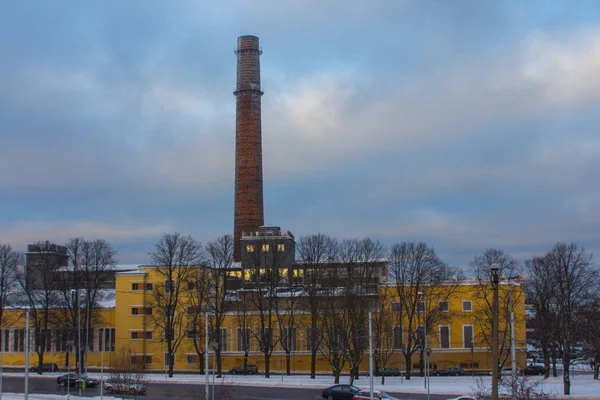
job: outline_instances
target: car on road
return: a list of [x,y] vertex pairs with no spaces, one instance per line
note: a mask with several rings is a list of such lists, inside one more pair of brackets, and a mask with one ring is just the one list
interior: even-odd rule
[[[55,363],[43,363],[42,365],[41,372],[55,372],[59,371],[59,366]],[[40,370],[38,365],[34,365],[36,366],[31,366],[29,369],[30,372],[37,372]]]
[[448,367],[437,370],[433,372],[433,375],[440,376],[461,376],[465,373],[464,372],[463,368],[455,366],[450,366],[452,367]]
[[323,390],[322,394],[322,398],[329,400],[353,400],[355,395],[360,392],[359,388],[353,385],[343,384],[337,384],[339,385],[334,385]]
[[244,370],[244,365],[240,365],[233,368],[229,370],[230,375],[231,374],[248,374],[252,375],[260,373],[256,364],[247,364],[245,369]]
[[146,394],[147,388],[144,384],[130,380],[123,380],[123,381],[112,379],[110,379],[104,382],[104,389],[108,394],[115,393],[127,393],[133,395],[141,395]]
[[[502,368],[501,372],[500,372],[502,376],[511,376],[512,374],[512,368],[510,367],[505,367],[507,368]],[[523,374],[523,372],[521,368],[516,368],[516,375],[518,376]]]
[[479,400],[478,398],[471,396],[467,395],[464,395],[460,396],[448,399],[446,400]]
[[99,380],[90,378],[84,375],[80,375],[76,373],[69,373],[57,377],[57,383],[62,387],[68,386],[83,387],[95,387],[99,384]]
[[[373,398],[376,400],[399,400],[399,399],[381,391],[374,391],[373,394]],[[370,391],[368,390],[363,390],[356,394],[355,393],[353,400],[370,400]]]
[[394,367],[388,367],[384,368],[381,368],[375,371],[375,375],[378,376],[384,375],[387,376],[400,376],[401,374],[400,370],[398,368]]
[[544,375],[545,371],[545,366],[541,365],[532,364],[525,367],[524,372],[525,375]]

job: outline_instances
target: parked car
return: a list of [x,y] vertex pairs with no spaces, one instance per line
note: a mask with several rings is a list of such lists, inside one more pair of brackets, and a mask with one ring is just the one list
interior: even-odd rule
[[[500,372],[500,374],[503,376],[511,376],[512,374],[512,368],[510,367],[504,367]],[[518,368],[516,368],[516,375],[522,375],[523,372],[522,369]]]
[[353,400],[355,395],[361,390],[357,387],[352,385],[340,384],[329,387],[323,390],[322,394],[322,398],[329,400]]
[[[391,396],[384,392],[378,391],[374,391],[373,394],[373,398],[377,400],[383,400],[381,399],[390,400],[399,400],[398,398],[394,397]],[[370,391],[368,390],[363,390],[354,395],[354,396],[353,400],[370,400]]]
[[147,387],[141,383],[130,380],[125,381],[121,382],[117,380],[110,380],[110,379],[104,382],[104,390],[108,393],[128,393],[132,395],[142,394],[140,395],[146,394]]
[[448,399],[446,400],[480,400],[477,398],[472,396],[466,395],[462,395],[464,396],[460,396]]
[[90,378],[84,375],[80,375],[76,373],[69,373],[57,377],[57,382],[60,386],[64,387],[68,385],[70,386],[83,387],[95,387],[99,384],[99,380]]
[[382,368],[375,371],[375,375],[378,376],[384,375],[387,376],[400,376],[401,374],[400,370],[398,368],[394,367],[385,367],[387,368]]
[[231,374],[249,374],[251,375],[258,374],[259,370],[256,364],[247,364],[245,370],[243,364],[230,369],[229,372]]
[[[59,366],[55,363],[45,363],[43,364],[42,365],[41,372],[55,372],[59,371]],[[31,372],[38,372],[39,370],[38,364],[34,366],[30,367],[29,370]]]
[[463,368],[455,366],[451,366],[453,367],[448,367],[434,371],[434,375],[441,376],[461,376],[465,373],[464,372]]
[[544,375],[545,371],[545,367],[541,365],[532,364],[525,367],[524,372],[525,375]]

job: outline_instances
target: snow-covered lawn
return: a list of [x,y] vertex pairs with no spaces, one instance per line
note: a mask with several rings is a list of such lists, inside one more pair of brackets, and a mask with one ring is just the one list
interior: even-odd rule
[[[313,380],[309,376],[301,375],[284,376],[272,374],[269,380],[260,375],[253,376],[249,375],[225,375],[221,378],[215,378],[216,384],[247,386],[263,386],[305,388],[324,388],[334,384],[333,376],[319,375]],[[436,394],[471,394],[478,378],[464,377],[430,377],[430,392]],[[374,384],[376,390],[382,390],[390,392],[419,393],[426,393],[423,377],[412,377],[409,381],[398,377],[386,377],[385,385],[380,385],[381,377],[375,377]],[[591,374],[571,375],[571,395],[578,396],[595,397],[600,399],[600,381],[594,381]],[[168,383],[204,384],[206,376],[195,374],[177,374],[170,378],[164,374],[148,374],[145,379],[149,382]],[[546,393],[560,396],[563,392],[562,377],[545,379],[538,376],[528,377],[533,381],[542,381],[543,389]],[[368,377],[362,375],[354,384],[361,388],[368,388]],[[491,385],[491,376],[480,377],[487,386]],[[43,374],[43,376],[54,379],[61,373]],[[14,376],[23,377],[23,373],[5,373],[4,376]],[[348,376],[342,376],[339,383],[348,383]],[[100,373],[89,373],[89,377],[100,378]],[[212,384],[213,377],[209,376]]]

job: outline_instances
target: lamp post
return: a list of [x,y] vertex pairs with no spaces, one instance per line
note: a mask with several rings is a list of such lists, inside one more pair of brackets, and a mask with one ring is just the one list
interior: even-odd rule
[[499,320],[498,316],[499,306],[498,291],[499,279],[498,272],[499,268],[497,264],[492,264],[491,269],[492,278],[491,280],[493,292],[492,317],[492,364],[492,400],[498,400],[498,320]]
[[209,372],[208,374],[209,366],[209,333],[208,310],[205,313],[205,396],[206,400],[208,400],[210,392],[209,391]]

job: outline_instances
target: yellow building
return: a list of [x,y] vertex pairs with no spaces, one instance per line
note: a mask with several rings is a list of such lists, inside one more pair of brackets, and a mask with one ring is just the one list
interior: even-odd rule
[[[460,283],[445,304],[430,305],[426,308],[441,307],[446,316],[427,328],[428,347],[432,349],[431,362],[441,369],[447,366],[461,366],[467,370],[472,366],[476,369],[491,370],[490,335],[485,331],[490,329],[485,319],[488,312],[487,300],[491,302],[491,287],[481,287],[475,280]],[[167,370],[168,360],[163,330],[153,325],[153,314],[164,311],[153,308],[153,291],[166,286],[153,266],[142,266],[136,271],[116,274],[116,347],[130,348],[135,362],[142,364],[149,370]],[[507,282],[500,282],[500,348],[504,350],[501,355],[501,360],[510,365],[510,328],[507,310],[502,304],[508,304],[511,291],[514,305],[516,354],[518,366],[523,368],[526,358],[524,294],[522,286],[517,285],[509,286]],[[221,330],[223,371],[244,363],[244,339],[238,323],[238,313],[231,311],[225,316]],[[309,315],[299,308],[296,312],[296,324],[290,333],[292,353],[291,371],[297,373],[310,372],[310,350],[308,340]],[[198,338],[199,330],[189,329],[174,356],[174,369],[180,371],[198,371],[200,359],[194,347],[196,339],[203,350],[203,337]],[[260,324],[256,316],[257,311],[250,310],[247,314],[250,328],[248,362],[257,364],[260,370],[264,371],[264,357],[257,337]],[[285,370],[285,352],[280,341],[281,336],[277,324],[273,322],[274,347],[271,359],[271,371]],[[404,369],[406,362],[401,352],[402,344],[395,338],[389,350],[392,354],[386,366]],[[380,292],[389,291],[393,294],[387,296],[389,303],[385,308],[387,313],[393,316],[394,290],[393,284],[381,285]],[[331,369],[323,357],[318,354],[317,373],[330,373]],[[397,336],[402,329],[404,337],[408,334],[398,321],[393,327],[392,334]],[[413,369],[419,365],[419,354],[417,351],[411,359]],[[368,358],[366,355],[360,367],[363,372],[368,370]],[[188,325],[190,317],[184,317],[183,321]],[[210,361],[211,369],[213,364],[212,355]]]

